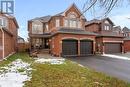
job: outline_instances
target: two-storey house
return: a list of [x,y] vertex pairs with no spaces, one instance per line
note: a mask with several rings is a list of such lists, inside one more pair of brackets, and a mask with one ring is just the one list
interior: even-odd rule
[[49,49],[51,54],[55,56],[82,56],[92,54],[94,54],[95,50],[95,38],[97,34],[93,32],[86,31],[85,28],[85,24],[87,20],[86,19],[82,14],[80,10],[79,10],[75,4],[72,4],[69,8],[62,12],[58,14],[51,16],[47,16],[35,18],[31,20],[28,21],[28,25],[29,37],[31,49]]
[[108,18],[106,18],[104,19],[99,20],[95,19],[87,22],[86,23],[85,27],[87,32],[88,31],[94,32],[98,34],[96,37],[96,52],[101,53],[120,53],[124,51],[123,40],[124,37],[123,36],[121,32],[121,28],[118,26],[119,27],[114,27],[114,23]]
[[14,17],[10,15],[4,14],[0,14],[0,60],[7,57],[8,56],[16,52],[17,50],[17,31],[19,30],[17,30],[19,27],[15,18],[16,17]]

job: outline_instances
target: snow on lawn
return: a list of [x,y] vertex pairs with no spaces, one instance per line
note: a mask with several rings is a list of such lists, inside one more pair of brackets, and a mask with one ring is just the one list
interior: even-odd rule
[[0,70],[0,87],[23,87],[24,83],[23,82],[31,79],[31,75],[30,77],[32,69],[31,67],[30,69],[30,64],[24,62],[20,59],[18,59],[16,60],[10,64],[9,64],[5,67],[1,67]]
[[45,64],[45,63],[54,64],[63,64],[65,61],[65,59],[46,59],[43,58],[35,60],[36,63],[40,63]]
[[106,56],[107,57],[120,59],[126,60],[130,60],[130,58],[122,56],[115,55],[109,54],[104,54],[101,56]]

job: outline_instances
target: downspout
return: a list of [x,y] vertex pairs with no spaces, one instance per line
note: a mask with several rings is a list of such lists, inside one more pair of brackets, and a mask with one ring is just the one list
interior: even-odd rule
[[2,45],[3,49],[3,53],[2,51],[3,59],[5,54],[4,50],[5,52],[4,45],[4,32],[2,28],[2,26],[0,26],[0,30],[2,31],[2,43],[3,47]]

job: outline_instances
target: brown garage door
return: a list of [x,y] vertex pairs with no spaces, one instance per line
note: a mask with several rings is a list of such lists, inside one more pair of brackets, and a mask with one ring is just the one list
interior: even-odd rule
[[105,46],[105,53],[108,53],[106,54],[111,53],[121,53],[121,44],[119,43],[106,43]]
[[93,42],[89,40],[81,40],[80,43],[80,54],[82,55],[86,55],[94,53],[93,52]]
[[62,56],[71,56],[78,55],[78,41],[76,40],[63,40],[62,43]]

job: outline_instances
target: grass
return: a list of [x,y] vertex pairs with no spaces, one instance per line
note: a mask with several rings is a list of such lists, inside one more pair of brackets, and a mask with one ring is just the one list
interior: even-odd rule
[[[30,81],[26,81],[24,87],[130,87],[130,84],[127,83],[123,81],[119,80],[116,78],[110,77],[105,75],[105,74],[97,72],[93,70],[79,66],[77,63],[73,63],[72,61],[67,60],[66,59],[65,64],[59,65],[41,64],[32,62],[35,61],[27,55],[29,54],[23,53],[18,53],[8,58],[8,59],[1,62],[0,63],[0,67],[3,66],[4,66],[19,58],[26,62],[31,63],[32,63],[31,67],[35,70],[32,71],[32,77]],[[23,72],[23,70],[18,70],[21,72]]]
[[30,62],[29,63],[33,61],[32,58],[31,59],[27,53],[17,53],[13,55],[2,61],[0,61],[0,67],[6,66],[8,64],[16,60],[17,59],[21,59],[26,62]]

